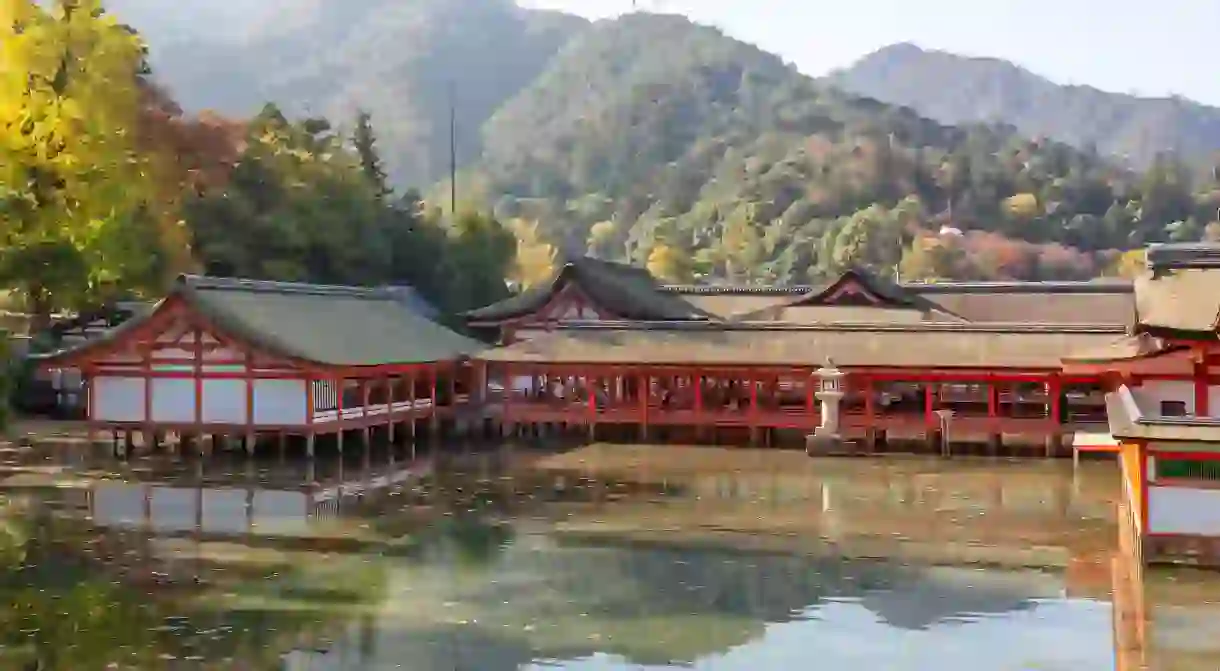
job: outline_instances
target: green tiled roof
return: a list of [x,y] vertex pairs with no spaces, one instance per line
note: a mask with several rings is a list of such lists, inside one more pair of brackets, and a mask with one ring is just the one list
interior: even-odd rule
[[[332,286],[193,276],[182,276],[172,291],[227,335],[243,340],[268,353],[334,366],[368,366],[449,361],[481,351],[486,346],[427,319],[407,305],[393,289]],[[111,341],[144,321],[147,317],[130,320],[100,340],[88,342],[73,353]],[[50,355],[55,358],[69,352]]]
[[470,322],[494,322],[529,314],[545,306],[560,290],[573,283],[593,301],[622,319],[646,321],[708,320],[712,316],[688,302],[678,295],[664,291],[646,269],[586,257],[582,257],[565,262],[550,280],[498,303],[467,312],[463,316]]

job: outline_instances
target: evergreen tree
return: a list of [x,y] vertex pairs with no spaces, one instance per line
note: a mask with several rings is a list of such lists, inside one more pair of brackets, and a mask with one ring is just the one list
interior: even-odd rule
[[371,116],[365,109],[357,112],[356,125],[352,138],[353,148],[357,155],[362,171],[376,191],[379,197],[384,197],[390,194],[391,189],[387,185],[387,177],[384,171],[382,162],[377,150],[375,133],[371,121]]

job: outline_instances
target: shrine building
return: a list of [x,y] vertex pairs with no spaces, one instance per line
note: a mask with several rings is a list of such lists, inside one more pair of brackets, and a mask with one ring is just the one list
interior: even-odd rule
[[1209,244],[1155,245],[1148,250],[1148,273],[1135,282],[1136,311],[1132,331],[1126,342],[1111,350],[1068,358],[1064,370],[1076,375],[1102,375],[1107,389],[1106,408],[1110,434],[1119,447],[1125,497],[1135,546],[1147,561],[1186,561],[1220,566],[1220,344],[1216,335],[1220,324],[1220,246]]
[[391,288],[373,289],[190,276],[183,276],[159,304],[101,335],[56,352],[34,357],[43,369],[79,371],[85,380],[85,419],[92,431],[112,431],[115,436],[141,434],[147,442],[155,442],[168,431],[189,438],[205,435],[244,438],[252,451],[259,436],[303,436],[312,455],[315,436],[336,435],[341,448],[344,431],[383,428],[392,437],[396,428],[414,432],[416,423],[451,418],[457,407],[469,401],[477,371],[468,358],[486,346],[423,317],[403,295]]
[[745,433],[768,442],[781,431],[801,435],[820,425],[815,370],[830,359],[846,374],[842,424],[849,439],[860,439],[870,451],[892,439],[928,441],[936,445],[975,443],[995,452],[1006,442],[1049,455],[1064,454],[1075,437],[1105,434],[1102,376],[1099,372],[1064,373],[1064,356],[1118,346],[1124,341],[1135,309],[1132,284],[1119,281],[1024,283],[899,284],[853,268],[821,287],[775,288],[669,287],[658,285],[646,272],[610,262],[581,259],[566,263],[550,281],[506,301],[465,315],[472,327],[492,329],[504,346],[484,352],[492,392],[490,398],[508,424],[581,424],[591,428],[630,427],[645,435],[655,426],[682,440],[716,439],[718,433]]

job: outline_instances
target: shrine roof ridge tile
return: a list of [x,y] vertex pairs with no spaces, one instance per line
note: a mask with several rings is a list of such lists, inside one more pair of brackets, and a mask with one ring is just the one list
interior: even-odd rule
[[556,330],[611,331],[685,331],[708,332],[731,331],[852,331],[919,332],[1019,333],[1089,333],[1126,334],[1130,329],[1124,325],[1100,323],[1096,324],[1079,324],[1012,322],[916,322],[912,323],[870,322],[798,323],[768,321],[741,321],[719,322],[665,321],[640,322],[626,321],[589,321],[571,320],[557,323]]

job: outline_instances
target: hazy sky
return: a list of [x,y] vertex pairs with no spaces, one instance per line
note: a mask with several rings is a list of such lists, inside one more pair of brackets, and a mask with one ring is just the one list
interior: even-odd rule
[[[808,74],[819,75],[886,45],[902,41],[968,55],[991,56],[1009,60],[1060,83],[1089,84],[1105,90],[1150,95],[1178,94],[1220,107],[1220,77],[1214,44],[1220,36],[1220,0],[637,0],[642,9],[686,14],[696,21],[715,25],[734,36],[782,55]],[[522,0],[523,5],[561,9],[591,17],[612,16],[631,9],[632,0]]]

